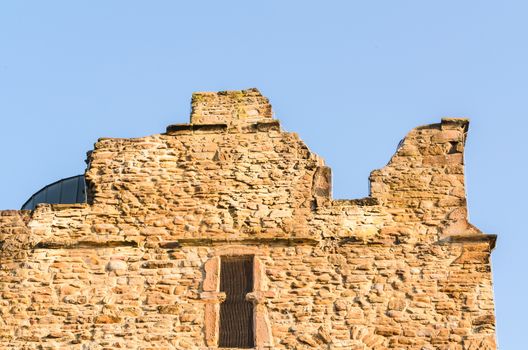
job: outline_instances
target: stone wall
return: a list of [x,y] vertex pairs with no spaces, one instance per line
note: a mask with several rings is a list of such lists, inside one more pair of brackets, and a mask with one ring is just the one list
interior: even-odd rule
[[268,100],[255,89],[241,91],[193,94],[191,124],[170,125],[165,133],[136,139],[100,139],[94,146],[85,175],[89,186],[89,203],[68,205],[39,204],[34,211],[0,211],[0,349],[216,349],[216,308],[221,299],[212,289],[208,266],[215,257],[241,253],[255,256],[262,271],[258,278],[259,290],[254,298],[257,321],[257,347],[261,349],[495,349],[495,321],[489,258],[496,236],[483,234],[468,222],[464,183],[463,150],[469,121],[462,119],[443,119],[441,123],[417,128],[409,133],[387,166],[371,173],[371,193],[368,198],[336,201],[331,198],[331,170],[293,133],[283,131],[273,117]]

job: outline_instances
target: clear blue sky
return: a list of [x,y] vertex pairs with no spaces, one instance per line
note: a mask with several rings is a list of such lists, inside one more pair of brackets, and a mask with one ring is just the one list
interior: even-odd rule
[[472,222],[485,232],[499,234],[498,246],[492,256],[497,311],[499,344],[503,350],[525,349],[528,279],[526,219],[527,215],[528,49],[528,4],[524,1],[261,1],[186,1],[54,1],[3,1],[0,5],[0,114],[2,135],[0,139],[0,208],[18,208],[37,189],[58,179],[83,172],[85,155],[99,136],[135,137],[164,131],[167,124],[187,122],[191,92],[257,87],[270,98],[277,116],[286,130],[298,132],[311,148],[326,159],[334,174],[334,197],[355,198],[367,195],[368,172],[386,164],[400,139],[414,126],[436,122],[443,116],[469,116],[472,122],[466,152],[468,200]]

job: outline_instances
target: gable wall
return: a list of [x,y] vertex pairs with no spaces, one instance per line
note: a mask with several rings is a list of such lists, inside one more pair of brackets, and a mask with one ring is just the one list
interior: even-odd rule
[[89,184],[89,204],[39,205],[33,212],[3,211],[0,220],[0,349],[102,349],[109,348],[152,349],[207,349],[205,325],[207,302],[202,296],[206,262],[225,248],[239,246],[254,249],[263,267],[266,290],[264,303],[274,349],[495,349],[494,311],[489,257],[496,237],[484,234],[468,222],[463,169],[463,149],[468,127],[467,119],[450,119],[411,130],[388,165],[371,173],[371,195],[365,199],[335,201],[331,197],[331,172],[322,159],[311,152],[296,134],[283,131],[272,115],[269,102],[254,89],[235,92],[193,94],[191,124],[169,126],[166,133],[135,139],[100,139],[90,154],[86,177]]

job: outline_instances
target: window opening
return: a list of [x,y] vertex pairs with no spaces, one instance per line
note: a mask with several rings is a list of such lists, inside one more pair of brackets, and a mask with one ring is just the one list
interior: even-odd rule
[[220,280],[220,290],[226,294],[226,299],[220,306],[220,324],[219,347],[228,348],[254,348],[253,304],[246,300],[246,295],[253,291],[253,256],[227,256],[221,257]]

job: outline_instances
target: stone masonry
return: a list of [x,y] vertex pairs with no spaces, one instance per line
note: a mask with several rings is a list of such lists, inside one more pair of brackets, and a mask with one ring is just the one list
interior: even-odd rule
[[467,221],[463,152],[468,126],[467,119],[444,118],[440,123],[419,127],[409,132],[386,167],[370,173],[370,197],[351,200],[333,200],[331,194],[331,171],[320,157],[310,151],[297,134],[283,131],[272,115],[271,104],[256,89],[193,94],[190,124],[169,125],[165,133],[134,139],[101,138],[88,155],[88,166],[85,175],[88,186],[88,203],[73,204],[39,204],[34,211],[0,210],[0,349],[217,349],[219,345],[219,310],[226,296],[219,288],[220,265],[225,256],[251,256],[253,260],[253,289],[245,298],[253,304],[255,349],[370,349],[463,350],[496,349],[490,257],[497,236],[482,233]]

